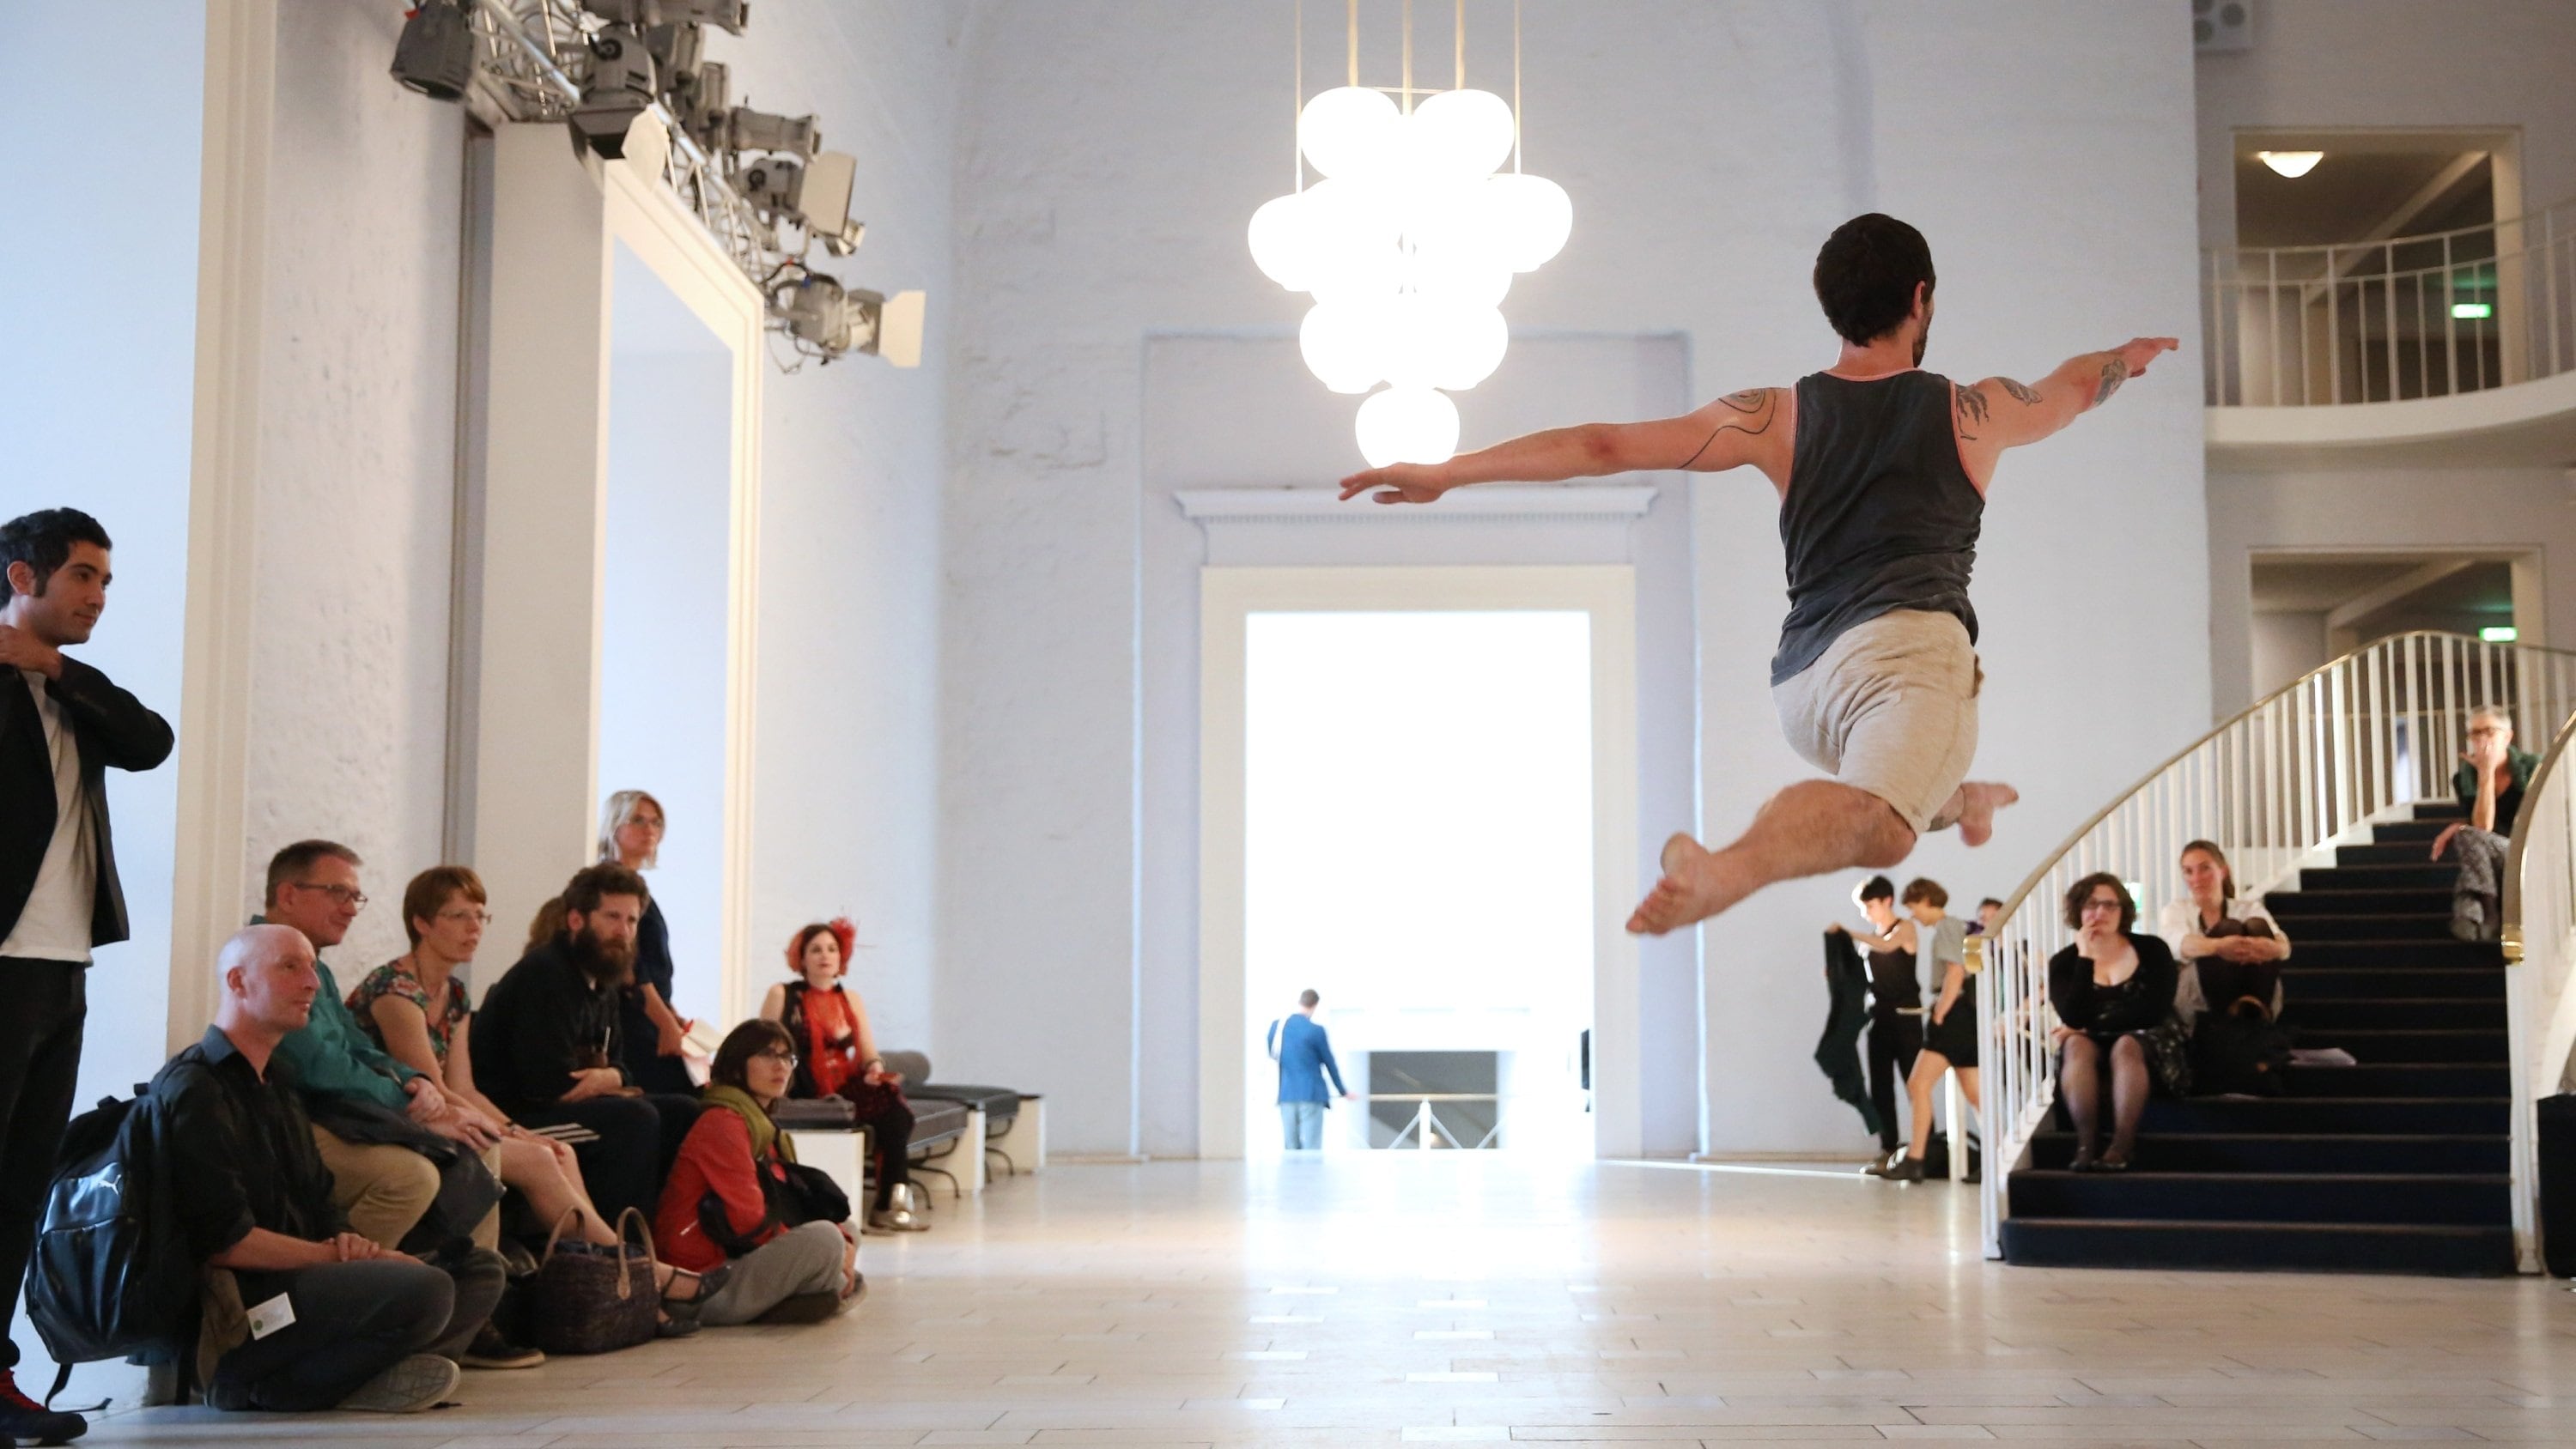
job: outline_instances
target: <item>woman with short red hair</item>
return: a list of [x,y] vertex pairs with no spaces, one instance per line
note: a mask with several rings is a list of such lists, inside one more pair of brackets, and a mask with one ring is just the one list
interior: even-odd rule
[[907,1207],[895,1204],[896,1189],[908,1181],[908,1151],[915,1118],[901,1090],[902,1075],[887,1070],[876,1046],[863,1001],[842,985],[848,960],[855,947],[855,928],[845,917],[802,927],[791,940],[786,959],[796,979],[773,986],[764,1001],[761,1017],[784,1025],[796,1043],[800,1058],[790,1095],[801,1098],[842,1097],[854,1105],[857,1123],[868,1130],[876,1156],[877,1185],[867,1226],[883,1231],[921,1231],[929,1226]]

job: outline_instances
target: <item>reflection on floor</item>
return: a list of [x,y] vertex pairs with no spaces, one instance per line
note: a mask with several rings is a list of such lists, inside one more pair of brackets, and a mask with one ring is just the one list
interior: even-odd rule
[[370,1449],[993,1444],[1144,1446],[1520,1441],[1865,1444],[1932,1438],[2159,1446],[2416,1439],[2576,1444],[2576,1299],[2550,1282],[2008,1270],[1976,1255],[1973,1198],[1946,1184],[1902,1188],[1851,1178],[1604,1164],[1550,1167],[1482,1153],[1399,1153],[1270,1164],[1066,1165],[939,1209],[931,1234],[866,1242],[871,1297],[853,1317],[813,1329],[738,1329],[520,1373],[470,1373],[462,1407],[401,1419],[327,1415],[285,1420],[167,1409],[105,1419],[84,1443],[366,1444]]

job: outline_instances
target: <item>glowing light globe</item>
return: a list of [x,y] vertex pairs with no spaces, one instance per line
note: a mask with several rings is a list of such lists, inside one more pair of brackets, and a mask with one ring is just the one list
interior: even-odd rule
[[1360,406],[1356,420],[1357,441],[1367,463],[1380,467],[1399,462],[1440,463],[1455,454],[1461,425],[1454,403],[1443,393],[1424,387],[1390,387],[1367,398]]
[[1496,255],[1514,272],[1534,271],[1560,252],[1570,233],[1572,214],[1570,196],[1555,182],[1534,175],[1507,173],[1491,177],[1483,183],[1487,193],[1487,213],[1496,243]]
[[1422,100],[1404,121],[1413,166],[1427,179],[1474,180],[1491,174],[1510,154],[1514,128],[1511,108],[1499,96],[1485,90],[1463,89],[1439,93]]
[[1353,302],[1319,302],[1304,317],[1299,334],[1301,354],[1312,372],[1334,393],[1365,394],[1386,376],[1387,326],[1384,310]]
[[1299,145],[1307,160],[1328,179],[1355,176],[1384,165],[1394,149],[1403,118],[1393,101],[1381,92],[1359,87],[1339,87],[1319,93],[1301,110],[1298,126]]
[[1310,212],[1303,194],[1290,194],[1268,201],[1254,213],[1248,228],[1248,245],[1257,267],[1273,281],[1291,292],[1310,290],[1317,257]]

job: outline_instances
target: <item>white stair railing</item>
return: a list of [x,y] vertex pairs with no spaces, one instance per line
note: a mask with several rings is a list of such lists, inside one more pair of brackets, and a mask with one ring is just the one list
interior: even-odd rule
[[[2491,644],[2454,634],[2418,632],[2383,639],[2312,672],[2212,731],[2110,804],[2039,865],[2006,902],[1994,933],[1971,946],[1985,1030],[1982,1121],[1987,1165],[1980,1192],[1986,1253],[1999,1258],[2009,1179],[2056,1101],[2046,977],[2049,957],[2073,939],[2061,916],[2063,897],[2076,881],[2096,872],[2113,873],[2139,895],[2140,930],[2149,930],[2162,902],[2180,894],[2177,859],[2186,842],[2208,838],[2228,853],[2237,881],[2255,893],[2285,881],[2320,847],[2357,838],[2370,822],[2418,799],[2449,799],[2469,710],[2492,703],[2511,712],[2519,740],[2555,740],[2576,708],[2576,654],[2519,644]],[[2556,860],[2556,921],[2567,922],[2576,891],[2567,878],[2576,854],[2562,831],[2558,851],[2526,869],[2544,876]],[[2574,771],[2558,773],[2561,818],[2576,822],[2567,799]],[[2530,1177],[2517,1158],[2517,1214]],[[2570,960],[2562,923],[2555,961]]]
[[2333,245],[2213,250],[2204,254],[2205,396],[2209,406],[2323,406],[2458,395],[2576,370],[2576,199],[2527,216],[2437,233]]
[[2502,895],[2504,953],[2507,961],[2512,1084],[2511,1166],[2517,1252],[2524,1272],[2539,1272],[2541,1246],[2537,1217],[2536,1102],[2566,1088],[2571,1056],[2576,1054],[2576,992],[2567,989],[2576,966],[2576,768],[2561,767],[2576,734],[2576,720],[2570,720],[2552,739],[2525,793],[2514,828]]

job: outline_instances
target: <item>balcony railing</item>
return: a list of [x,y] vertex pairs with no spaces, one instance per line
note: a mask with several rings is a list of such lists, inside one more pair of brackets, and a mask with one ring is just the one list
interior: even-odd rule
[[2517,219],[2433,234],[2338,245],[2214,250],[2204,258],[2205,394],[2209,406],[2319,406],[2455,396],[2576,371],[2576,199]]

